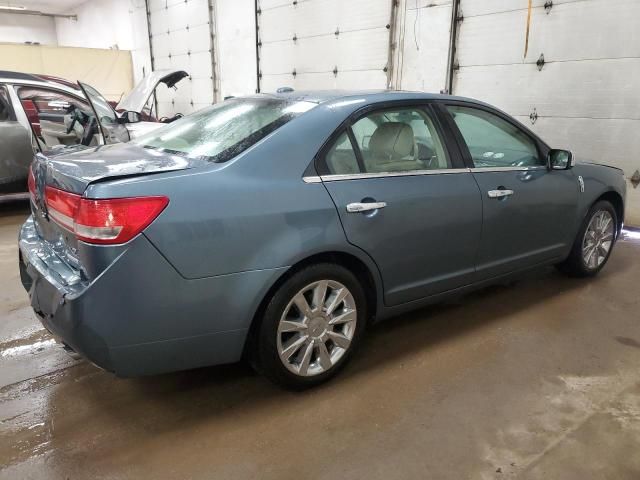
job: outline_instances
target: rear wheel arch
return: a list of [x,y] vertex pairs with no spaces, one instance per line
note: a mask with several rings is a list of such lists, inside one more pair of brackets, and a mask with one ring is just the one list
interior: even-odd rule
[[254,351],[256,336],[267,305],[277,290],[295,273],[309,266],[324,263],[330,263],[339,265],[351,271],[361,283],[366,297],[368,317],[368,323],[377,317],[379,289],[373,273],[364,261],[353,254],[340,251],[329,251],[311,255],[297,262],[280,275],[267,291],[261,300],[253,316],[244,346],[243,357],[251,359],[250,352]]

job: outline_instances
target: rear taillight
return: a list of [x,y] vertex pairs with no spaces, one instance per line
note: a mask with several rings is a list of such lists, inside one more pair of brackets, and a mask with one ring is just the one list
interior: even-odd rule
[[159,215],[169,202],[168,197],[162,196],[117,198],[113,199],[90,199],[51,187],[46,187],[46,202],[49,215],[56,222],[74,234],[78,239],[88,243],[101,244],[118,244],[127,242],[143,230]]

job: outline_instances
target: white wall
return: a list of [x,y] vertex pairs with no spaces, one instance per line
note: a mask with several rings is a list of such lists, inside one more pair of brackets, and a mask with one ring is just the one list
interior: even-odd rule
[[55,18],[58,45],[63,46],[68,46],[92,48],[131,50],[132,54],[134,84],[138,82],[143,76],[143,72],[150,72],[150,57],[148,43],[148,33],[144,0],[90,0],[67,12],[78,16],[77,20]]
[[[18,14],[0,13],[0,42],[22,43],[29,42],[37,42],[44,45],[57,45],[57,40],[55,23],[53,18],[49,17]],[[0,58],[0,68],[2,67]]]

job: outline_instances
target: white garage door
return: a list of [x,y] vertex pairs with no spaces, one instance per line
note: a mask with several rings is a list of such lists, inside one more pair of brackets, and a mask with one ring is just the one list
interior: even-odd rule
[[342,89],[374,89],[387,87],[387,66],[389,59],[389,41],[392,0],[258,0],[259,50],[260,90],[268,92],[284,86],[290,86],[297,90],[337,88]]
[[[538,133],[553,147],[570,148],[581,159],[611,164],[624,169],[627,179],[640,167],[640,31],[637,24],[640,17],[640,0],[533,0],[528,52],[524,57],[528,0],[461,0],[460,8],[464,19],[459,25],[456,56],[459,66],[454,83],[454,94],[479,98],[495,105],[514,115]],[[640,189],[628,184],[627,222],[640,226]],[[545,62],[537,65],[542,54]]]
[[154,69],[179,68],[189,73],[190,77],[183,80],[177,85],[177,91],[161,87],[157,89],[158,110],[159,116],[167,116],[179,113],[187,114],[212,104],[214,100],[214,87],[211,14],[208,0],[148,0],[151,47]]

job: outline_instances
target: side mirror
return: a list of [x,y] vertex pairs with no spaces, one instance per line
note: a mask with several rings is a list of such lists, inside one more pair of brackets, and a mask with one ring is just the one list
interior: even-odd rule
[[548,168],[551,170],[566,170],[572,168],[574,164],[573,156],[572,152],[567,150],[555,149],[551,149],[548,154],[547,161]]
[[141,118],[139,113],[138,112],[130,111],[126,111],[121,114],[119,118],[121,120],[117,123],[137,123],[141,121]]

